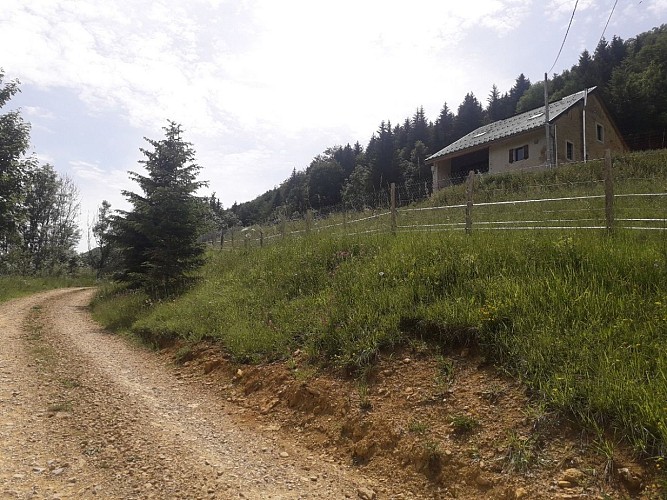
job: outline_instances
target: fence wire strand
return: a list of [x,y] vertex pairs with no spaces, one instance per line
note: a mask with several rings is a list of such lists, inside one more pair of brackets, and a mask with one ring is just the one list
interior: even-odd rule
[[[273,224],[228,231],[221,236],[220,232],[208,233],[205,241],[216,244],[221,241],[224,249],[261,245],[289,237],[297,238],[326,231],[343,236],[359,236],[397,232],[456,231],[472,228],[488,231],[569,230],[610,230],[610,221],[606,206],[606,194],[600,194],[599,187],[606,183],[605,179],[594,178],[590,180],[526,184],[521,188],[532,194],[532,198],[487,201],[494,193],[511,192],[512,182],[503,179],[497,180],[488,174],[475,174],[474,185],[479,199],[471,203],[472,213],[468,214],[468,203],[460,203],[462,190],[468,177],[456,177],[447,181],[447,186],[457,186],[452,202],[433,206],[414,206],[430,199],[433,194],[430,180],[404,184],[395,186],[393,209],[390,189],[380,190],[353,203],[342,204],[315,212],[311,211],[310,216],[274,218]],[[667,231],[667,206],[663,202],[667,192],[648,192],[613,193],[614,229]],[[542,193],[561,188],[573,188],[572,196],[538,197]],[[623,180],[636,183],[655,182],[655,179],[639,175],[628,177]],[[526,206],[534,205],[528,218],[522,216]],[[527,171],[544,170],[544,165],[521,169]],[[634,191],[644,191],[646,184],[637,184]],[[631,164],[621,157],[619,164],[626,167]]]

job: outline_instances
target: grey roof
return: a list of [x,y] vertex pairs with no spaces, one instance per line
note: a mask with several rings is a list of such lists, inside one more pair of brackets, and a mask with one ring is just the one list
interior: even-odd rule
[[[480,127],[454,142],[427,158],[426,161],[433,160],[458,151],[465,150],[524,132],[544,127],[544,106],[505,119],[497,121]],[[584,98],[584,90],[549,104],[549,118],[551,123],[562,114]],[[593,87],[588,90],[589,95],[597,87]]]

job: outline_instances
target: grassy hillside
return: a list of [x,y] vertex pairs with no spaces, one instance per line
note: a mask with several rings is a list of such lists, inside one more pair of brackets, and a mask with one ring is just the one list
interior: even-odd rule
[[[308,353],[313,362],[363,372],[381,353],[390,353],[395,346],[419,343],[436,351],[463,344],[475,347],[492,362],[521,379],[547,405],[573,415],[589,425],[615,429],[646,453],[664,456],[667,440],[667,237],[666,231],[618,231],[611,236],[600,230],[474,231],[469,237],[461,232],[412,232],[351,236],[321,232],[297,239],[286,239],[265,247],[210,253],[198,286],[177,300],[152,305],[145,297],[113,288],[102,292],[95,304],[96,317],[112,327],[130,330],[156,342],[176,337],[194,342],[205,338],[216,340],[239,361],[287,359],[296,348]],[[535,191],[573,193],[584,182],[594,187],[599,166],[589,165],[527,175],[514,174],[484,179],[479,195],[486,200],[515,199],[519,196],[535,197]],[[627,157],[617,169],[616,192],[666,189],[667,169],[664,154]],[[641,201],[627,208],[666,217],[665,201]],[[439,194],[430,204],[457,203],[458,186]],[[518,216],[529,219],[539,215],[524,207]]]

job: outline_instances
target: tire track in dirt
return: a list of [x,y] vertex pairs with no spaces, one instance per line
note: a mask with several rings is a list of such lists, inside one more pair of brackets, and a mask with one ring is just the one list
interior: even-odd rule
[[90,319],[87,306],[94,292],[91,288],[50,291],[0,305],[0,380],[3,384],[0,393],[0,494],[12,498],[355,498],[371,491],[375,484],[350,468],[329,462],[327,456],[315,456],[283,440],[272,428],[246,429],[233,414],[236,409],[213,397],[200,386],[178,379],[159,357],[116,336],[109,335]]

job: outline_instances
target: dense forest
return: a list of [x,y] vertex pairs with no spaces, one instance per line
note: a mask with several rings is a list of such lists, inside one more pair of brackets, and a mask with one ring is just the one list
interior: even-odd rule
[[[425,164],[425,158],[482,125],[544,105],[544,81],[532,82],[521,73],[510,90],[502,93],[494,83],[483,104],[473,93],[468,93],[455,111],[445,102],[435,121],[428,120],[421,106],[401,123],[382,122],[365,146],[360,143],[332,146],[314,158],[304,171],[295,169],[281,185],[248,202],[235,204],[225,211],[215,194],[208,200],[218,228],[272,221],[282,217],[299,217],[308,209],[320,212],[345,209],[357,209],[378,204],[378,196],[384,196],[388,185],[392,183],[416,190],[426,190],[431,181],[430,167]],[[592,54],[585,50],[575,65],[559,74],[552,75],[548,82],[549,99],[554,101],[588,87],[596,86],[630,148],[635,150],[665,147],[667,126],[667,24],[627,40],[615,37],[610,42],[602,39]]]

